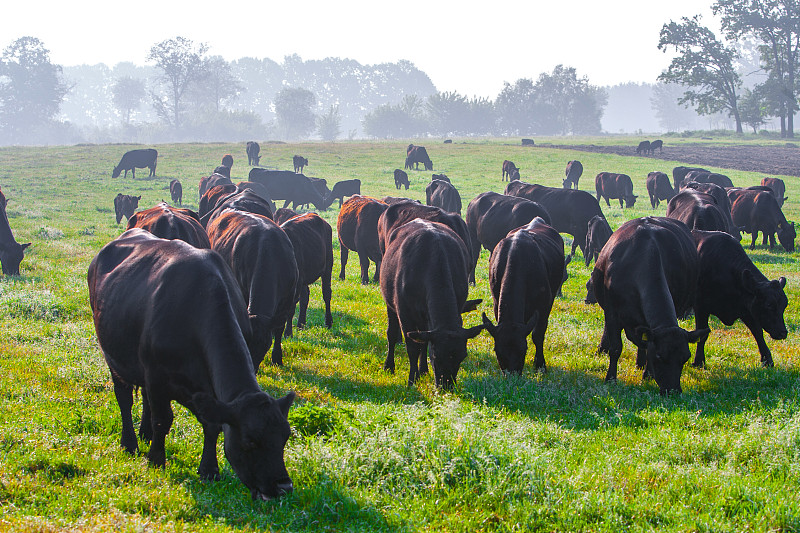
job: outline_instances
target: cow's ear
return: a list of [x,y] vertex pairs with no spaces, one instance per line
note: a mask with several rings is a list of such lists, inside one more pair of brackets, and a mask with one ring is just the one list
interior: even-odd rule
[[431,331],[414,331],[406,333],[406,337],[411,340],[418,343],[426,343],[432,340],[433,335]]
[[467,300],[464,305],[462,309],[461,313],[464,313],[476,310],[478,305],[482,302],[482,299],[475,299],[471,300]]
[[475,337],[485,328],[484,324],[480,324],[469,328],[462,328],[465,340],[471,339]]
[[[21,245],[21,249],[24,250],[30,246],[33,243],[29,242]],[[784,285],[785,283],[785,278],[781,278],[784,279]]]
[[137,198],[137,200],[141,200],[142,196],[140,194]]
[[206,393],[196,393],[192,396],[191,403],[192,410],[197,417],[202,422],[219,425],[226,424],[231,425],[235,425],[237,420],[233,409],[228,405],[220,401]]
[[710,328],[704,328],[702,329],[696,329],[692,331],[687,332],[687,337],[688,343],[694,344],[701,340],[705,341],[710,333]]
[[491,336],[494,337],[496,333],[496,327],[487,316],[485,312],[482,312],[482,319],[484,328],[488,331]]
[[539,319],[539,312],[540,311],[536,310],[531,318],[525,325],[525,334],[526,336],[532,333]]
[[644,326],[640,326],[635,329],[634,334],[635,338],[638,340],[638,344],[652,340],[652,331],[648,328]]
[[744,269],[741,274],[742,285],[745,291],[749,294],[754,294],[756,289],[756,281],[752,273],[749,269]]
[[783,198],[784,202],[788,200],[790,198],[787,196]]
[[786,285],[786,278],[782,276],[777,280],[779,285],[781,289],[784,289]]
[[288,413],[291,406],[296,396],[295,391],[291,391],[286,395],[276,401],[277,405],[284,417],[288,417]]

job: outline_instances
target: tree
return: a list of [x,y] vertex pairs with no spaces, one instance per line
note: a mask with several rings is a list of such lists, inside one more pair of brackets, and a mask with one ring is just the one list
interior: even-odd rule
[[180,36],[173,39],[168,39],[154,45],[146,57],[147,61],[153,61],[162,72],[159,80],[167,86],[167,97],[151,92],[154,106],[159,116],[170,124],[176,129],[180,128],[183,117],[182,101],[191,86],[201,80],[206,76],[204,56],[209,47],[203,43],[196,46],[191,40]]
[[777,89],[775,93],[779,98],[779,108],[782,136],[793,137],[793,116],[797,108],[797,99],[800,89],[797,85],[797,77],[800,66],[800,0],[717,0],[712,7],[715,14],[722,13],[722,28],[730,38],[735,39],[749,34],[758,38],[763,44],[759,48],[762,59],[762,66],[769,74]]
[[117,79],[112,87],[113,103],[118,112],[122,115],[124,124],[129,125],[132,112],[136,111],[144,101],[146,97],[146,90],[144,81],[140,79],[128,76],[124,76]]
[[653,88],[653,94],[650,102],[660,126],[669,132],[676,132],[680,130],[690,128],[697,118],[697,114],[685,104],[678,104],[682,94],[682,90],[679,85],[671,83],[665,83],[661,82],[656,84]]
[[233,73],[231,65],[220,56],[213,56],[205,59],[204,58],[203,71],[205,75],[202,82],[191,85],[191,93],[199,107],[207,107],[218,113],[221,111],[221,106],[225,103],[236,99],[240,93],[245,89]]
[[590,85],[586,76],[579,79],[575,68],[557,65],[551,74],[542,73],[534,88],[542,115],[538,119],[538,130],[542,133],[555,133],[565,135],[570,133],[587,134],[601,133],[601,119],[608,95],[601,89]]
[[274,103],[278,129],[285,138],[292,140],[307,137],[314,129],[316,125],[316,118],[312,109],[316,102],[316,98],[313,92],[299,87],[288,87],[283,89],[276,95]]
[[513,135],[535,134],[534,126],[537,116],[537,106],[534,83],[531,79],[524,78],[516,81],[513,85],[505,82],[504,87],[494,102],[497,111],[499,131]]
[[51,63],[48,50],[38,38],[28,36],[17,39],[4,49],[0,63],[0,122],[6,135],[11,139],[18,140],[23,138],[31,131],[50,122],[59,111],[62,102],[69,89],[62,78],[62,68]]
[[321,138],[326,141],[335,141],[341,133],[341,118],[338,105],[331,105],[328,111],[325,115],[318,117],[317,121],[318,131]]
[[468,100],[463,96],[455,92],[440,92],[428,97],[426,104],[426,109],[430,123],[433,132],[441,135],[460,134],[468,133],[470,127],[468,123],[470,108]]
[[758,133],[758,128],[765,123],[768,115],[767,106],[765,99],[758,87],[754,90],[746,89],[740,100],[739,106],[741,118],[743,123],[753,128],[753,133]]
[[708,115],[725,110],[735,119],[737,133],[742,133],[742,125],[738,109],[738,96],[737,91],[741,84],[740,78],[734,67],[734,62],[737,56],[735,48],[726,45],[717,39],[713,32],[699,23],[699,15],[691,18],[683,17],[681,24],[672,21],[661,28],[658,49],[664,51],[673,46],[679,55],[673,59],[668,69],[658,76],[658,80],[670,83],[677,83],[689,87],[678,102],[695,105],[699,114]]

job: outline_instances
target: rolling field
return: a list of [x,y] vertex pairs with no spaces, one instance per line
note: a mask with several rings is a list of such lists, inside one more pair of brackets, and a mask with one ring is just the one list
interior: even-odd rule
[[[197,184],[228,153],[234,154],[233,182],[248,178],[243,144],[160,144],[157,177],[111,178],[111,170],[130,145],[112,145],[0,149],[0,186],[8,201],[7,214],[17,242],[31,242],[17,278],[0,278],[0,530],[33,531],[535,531],[800,531],[800,254],[759,246],[748,254],[769,279],[786,276],[788,340],[768,340],[776,367],[762,369],[754,339],[740,321],[728,328],[712,317],[706,369],[683,368],[683,395],[666,397],[634,367],[635,347],[626,340],[616,384],[603,383],[609,358],[595,354],[604,323],[600,307],[583,304],[589,272],[579,251],[551,316],[545,342],[546,374],[533,372],[531,343],[523,376],[505,378],[499,370],[488,332],[471,340],[453,392],[439,393],[428,375],[409,389],[405,347],[398,347],[396,375],[384,373],[386,311],[378,286],[360,284],[357,255],[351,253],[344,282],[339,280],[339,245],[334,234],[333,330],[325,330],[319,282],[312,287],[307,328],[284,342],[284,367],[260,366],[257,380],[274,397],[293,389],[299,396],[289,415],[294,432],[285,449],[286,464],[295,486],[294,494],[269,502],[256,502],[223,459],[221,482],[201,482],[196,473],[202,447],[202,428],[191,413],[174,403],[175,422],[167,440],[166,469],[149,468],[146,457],[129,457],[119,446],[121,423],[109,373],[95,338],[86,283],[87,266],[100,248],[125,230],[114,222],[113,197],[118,193],[142,195],[140,210],[169,199],[169,181],[177,177],[184,186],[184,207],[197,208]],[[665,214],[666,204],[651,210],[644,184],[648,171],[670,171],[682,162],[519,145],[519,140],[423,141],[438,173],[445,172],[462,195],[463,209],[479,192],[504,190],[500,164],[507,158],[518,164],[523,181],[560,187],[566,161],[578,158],[585,166],[579,188],[594,192],[594,177],[600,170],[630,174],[639,198],[634,209],[601,205],[613,228],[634,217]],[[351,143],[261,144],[262,166],[290,170],[293,153],[310,159],[304,174],[329,180],[361,179],[363,194],[405,196],[423,201],[431,172],[409,172],[411,189],[396,191],[392,174],[402,166],[408,141]],[[464,314],[465,328],[479,323],[481,310],[492,316],[487,250],[483,250],[469,298],[484,298],[478,313]],[[800,183],[785,176],[788,200],[783,209],[788,219],[800,222]],[[763,174],[708,167],[728,175],[737,186],[758,185]],[[335,228],[339,202],[321,214]],[[575,144],[602,143],[601,139],[578,138]],[[136,397],[134,421],[137,425],[141,399]],[[694,328],[691,317],[681,327]]]

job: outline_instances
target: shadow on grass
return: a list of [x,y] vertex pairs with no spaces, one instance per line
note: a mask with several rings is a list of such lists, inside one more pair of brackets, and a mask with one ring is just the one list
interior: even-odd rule
[[[749,258],[755,263],[774,264],[792,264],[796,262],[796,260],[793,255],[784,251],[780,246],[776,246],[773,250],[769,250],[761,246],[757,245],[755,251],[749,249],[749,245],[742,245],[748,253]],[[760,248],[762,251],[758,251]]]

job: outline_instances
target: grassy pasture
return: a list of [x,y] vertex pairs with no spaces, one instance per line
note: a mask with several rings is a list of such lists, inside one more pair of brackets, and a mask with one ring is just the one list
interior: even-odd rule
[[[625,340],[617,384],[603,384],[608,358],[594,355],[604,322],[598,307],[583,304],[588,273],[579,252],[550,320],[545,347],[548,373],[534,374],[529,363],[522,377],[504,378],[499,371],[488,333],[473,339],[453,393],[438,393],[428,375],[412,388],[406,386],[408,365],[399,346],[396,375],[381,371],[385,350],[385,308],[378,287],[360,285],[357,256],[351,254],[345,282],[338,281],[338,243],[334,238],[333,330],[325,330],[319,284],[313,287],[307,328],[285,342],[284,368],[262,365],[258,377],[264,389],[276,396],[295,389],[299,397],[289,416],[295,432],[286,449],[286,463],[296,487],[293,495],[271,502],[254,502],[224,460],[222,482],[202,483],[195,474],[202,446],[201,427],[189,412],[175,404],[176,419],[167,441],[167,468],[149,468],[145,457],[130,457],[119,448],[120,421],[108,371],[94,336],[85,278],[88,264],[101,247],[125,229],[114,224],[113,197],[119,192],[142,195],[141,209],[169,199],[169,180],[182,180],[185,206],[197,208],[197,183],[228,153],[235,155],[234,178],[246,179],[248,169],[243,144],[180,144],[159,146],[158,178],[110,178],[112,169],[129,145],[0,149],[0,185],[7,198],[10,223],[18,242],[33,242],[21,266],[21,278],[0,278],[0,530],[149,531],[556,531],[794,531],[800,528],[800,344],[798,340],[800,279],[798,256],[760,246],[749,254],[768,278],[787,277],[789,339],[769,342],[777,366],[761,369],[754,339],[740,322],[730,328],[713,319],[705,369],[684,368],[682,396],[665,398],[634,368],[635,348]],[[593,176],[602,170],[631,174],[639,200],[633,209],[602,205],[612,227],[639,215],[664,214],[667,205],[651,210],[644,186],[645,174],[682,163],[518,145],[516,140],[424,141],[437,172],[445,172],[459,189],[464,206],[481,191],[502,191],[501,162],[509,158],[520,167],[523,180],[560,187],[566,161],[579,158],[585,167],[580,188],[593,191]],[[364,194],[407,196],[422,200],[431,172],[409,172],[411,190],[395,191],[392,172],[403,165],[406,142],[261,144],[263,166],[290,170],[293,153],[309,158],[306,174],[329,180],[360,178]],[[479,309],[491,315],[487,251],[483,251],[471,296],[485,299]],[[796,178],[787,178],[787,218],[800,221],[800,187]],[[762,175],[717,168],[739,185],[759,184]],[[335,227],[338,205],[321,214]],[[478,324],[480,314],[465,314],[465,326]],[[605,141],[552,139],[555,144]]]

